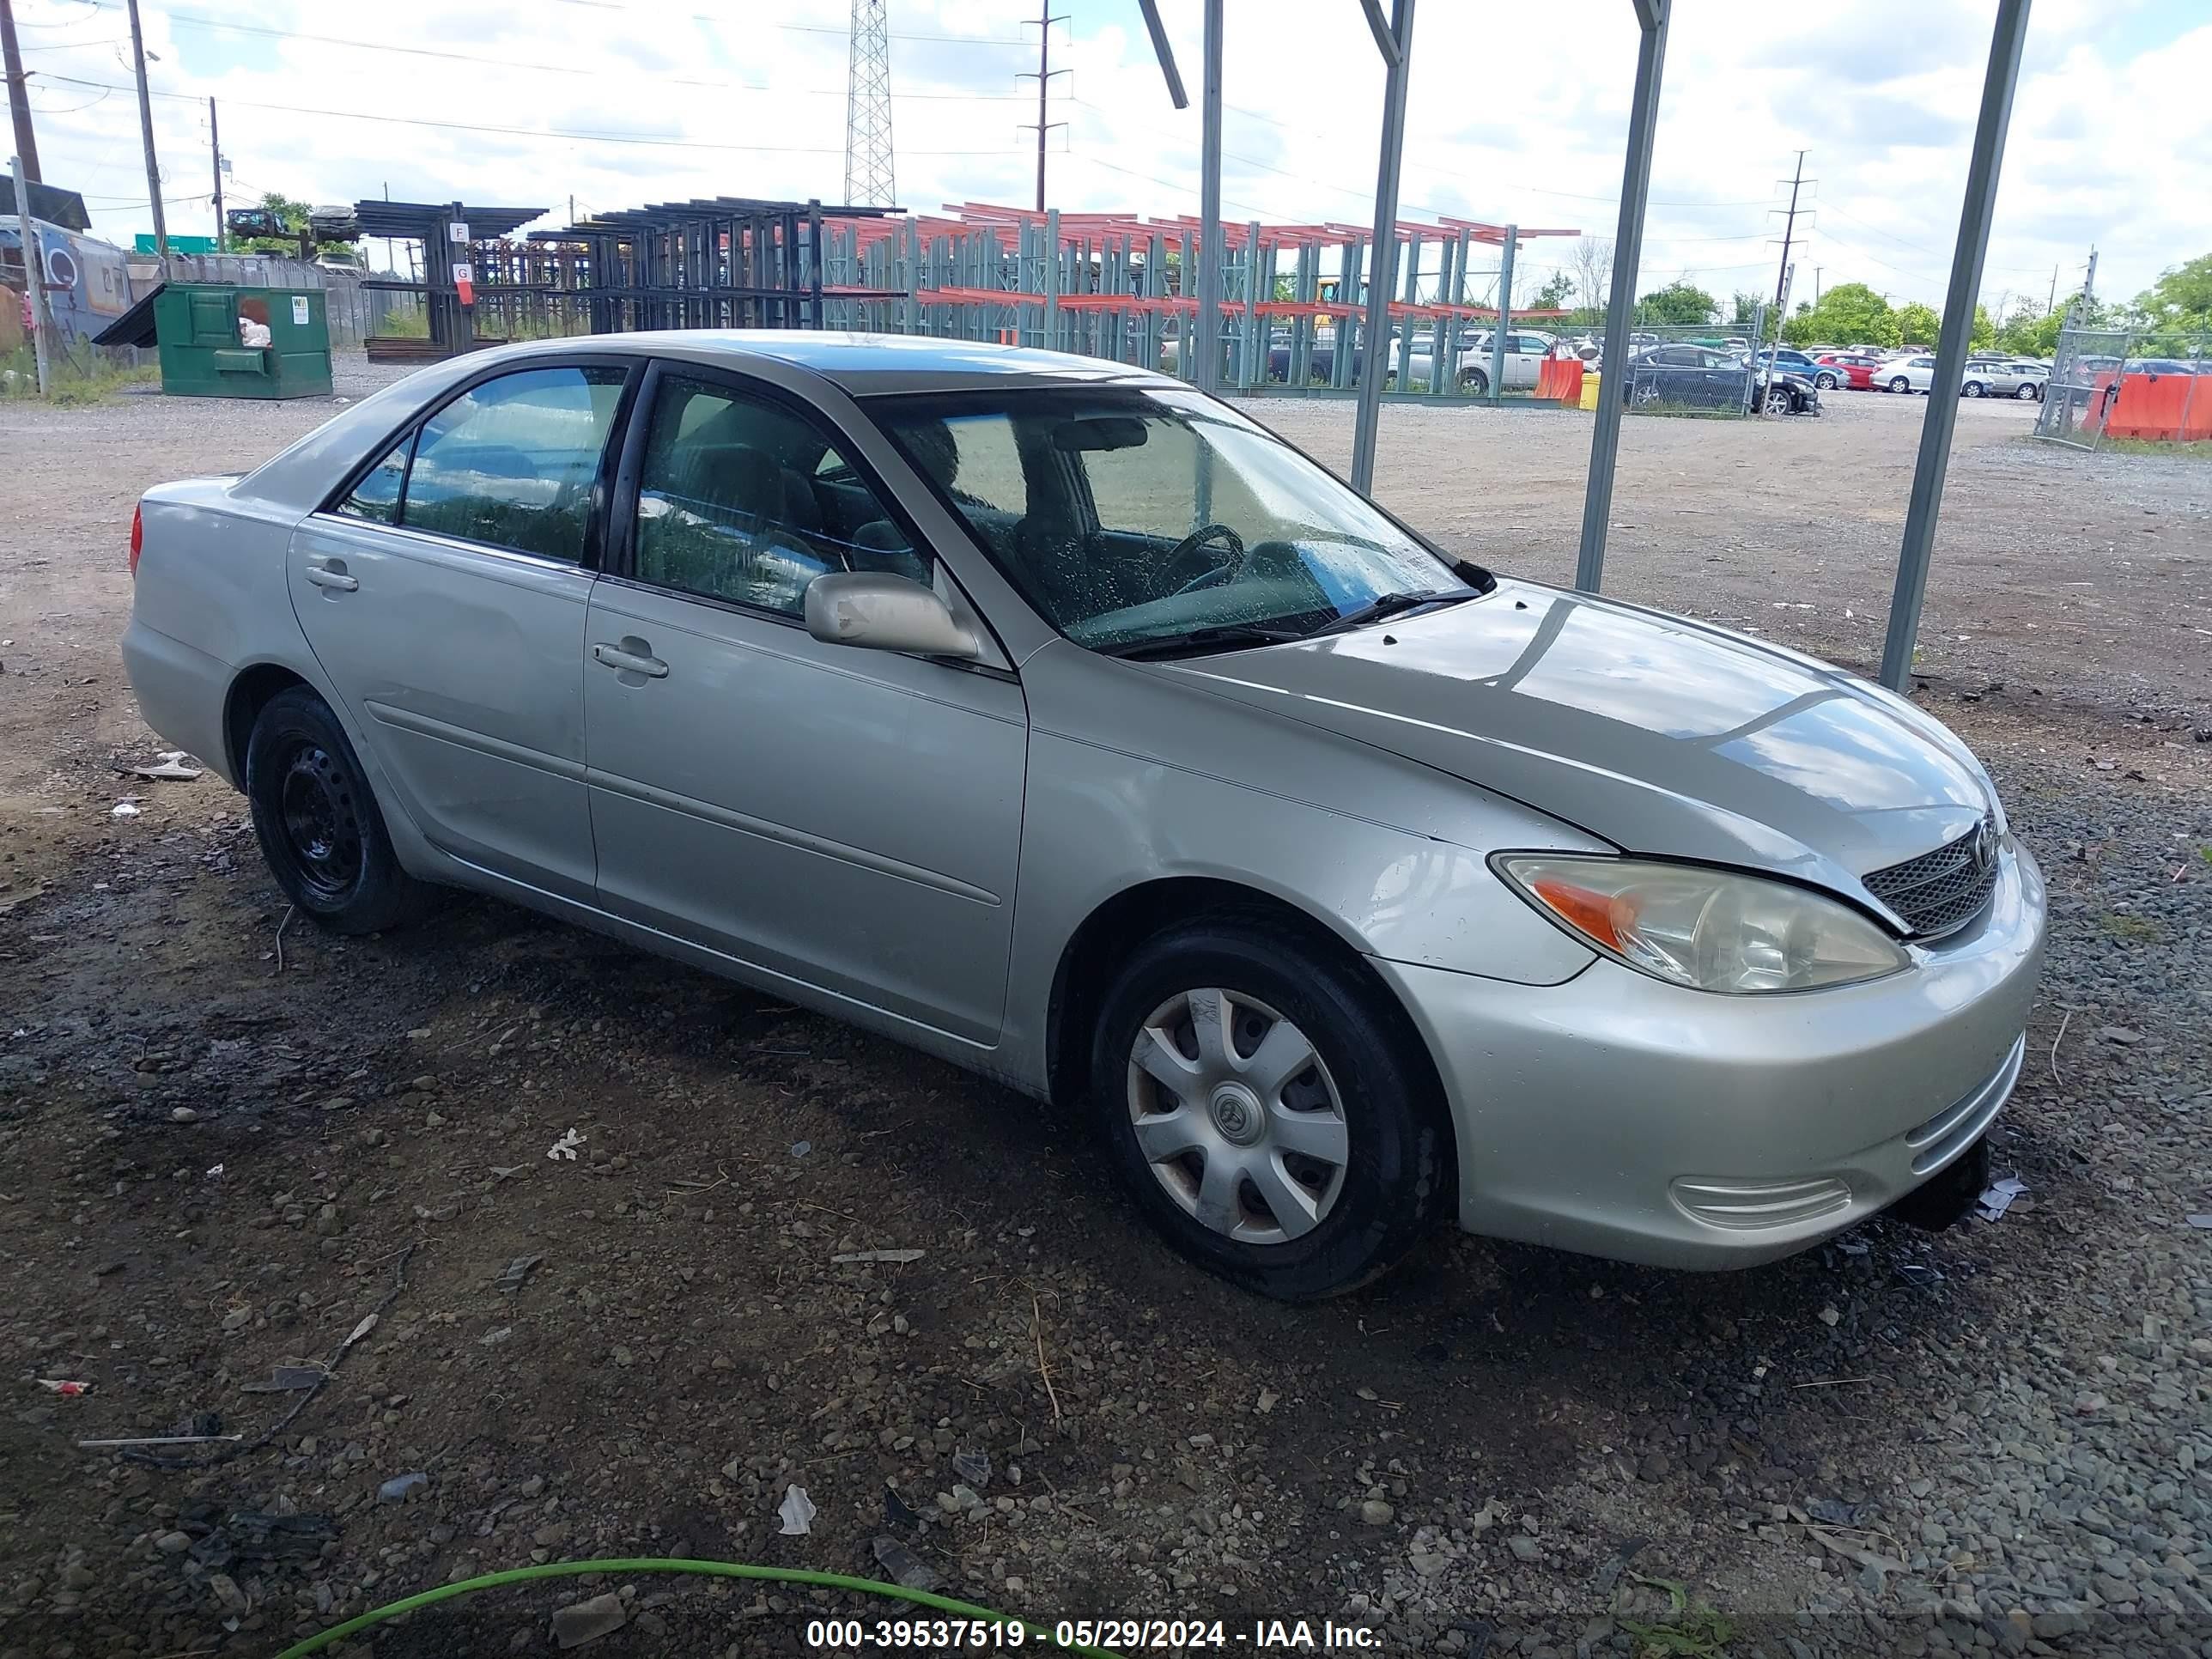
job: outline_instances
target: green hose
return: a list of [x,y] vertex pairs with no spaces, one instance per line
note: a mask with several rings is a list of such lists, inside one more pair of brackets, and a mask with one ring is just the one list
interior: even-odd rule
[[[1019,1624],[1032,1635],[1058,1647],[1052,1632],[1045,1627],[933,1593],[837,1573],[707,1560],[647,1558],[599,1559],[545,1564],[495,1572],[432,1589],[371,1610],[283,1650],[276,1659],[301,1659],[380,1622],[449,1598],[490,1588],[550,1577],[601,1573],[678,1572],[850,1590],[898,1600],[935,1610],[1000,1624]],[[1091,1659],[1120,1659],[1109,1650],[1070,1643],[1061,1650]]]

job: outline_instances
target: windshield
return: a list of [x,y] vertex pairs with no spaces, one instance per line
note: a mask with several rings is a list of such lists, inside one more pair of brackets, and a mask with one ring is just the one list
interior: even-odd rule
[[1195,392],[1147,388],[1030,387],[977,393],[872,400],[869,410],[1037,611],[1069,639],[1096,650],[1127,649],[1207,635],[1206,644],[1251,643],[1260,629],[1283,635],[1311,634],[1385,599],[1458,600],[1477,592],[1449,566],[1324,470],[1231,410]]

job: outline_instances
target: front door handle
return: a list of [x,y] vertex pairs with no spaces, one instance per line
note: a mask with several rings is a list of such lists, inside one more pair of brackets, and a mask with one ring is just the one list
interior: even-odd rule
[[310,564],[304,572],[305,580],[309,583],[331,591],[348,592],[357,591],[359,585],[357,579],[348,574],[343,568],[318,564]]
[[642,640],[626,639],[621,646],[597,641],[592,647],[592,655],[598,662],[618,672],[654,678],[666,678],[669,672],[668,664],[648,653]]

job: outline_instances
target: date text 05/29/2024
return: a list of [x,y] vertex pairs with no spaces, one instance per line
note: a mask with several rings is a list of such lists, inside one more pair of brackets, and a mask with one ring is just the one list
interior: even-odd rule
[[845,1650],[957,1650],[962,1649],[1018,1648],[1033,1644],[1042,1650],[1079,1646],[1124,1650],[1206,1648],[1263,1651],[1381,1650],[1382,1633],[1364,1626],[1294,1618],[1256,1620],[1239,1627],[1218,1620],[1123,1619],[1058,1620],[1048,1634],[1018,1621],[960,1619],[811,1620],[805,1628],[807,1645]]

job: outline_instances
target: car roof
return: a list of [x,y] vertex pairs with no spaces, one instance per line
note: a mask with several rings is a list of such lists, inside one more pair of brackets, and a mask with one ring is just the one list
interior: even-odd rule
[[565,342],[568,346],[665,356],[738,365],[765,360],[815,374],[855,397],[900,392],[1124,383],[1182,386],[1172,377],[1096,358],[993,343],[839,331],[794,330],[680,330],[597,336]]

